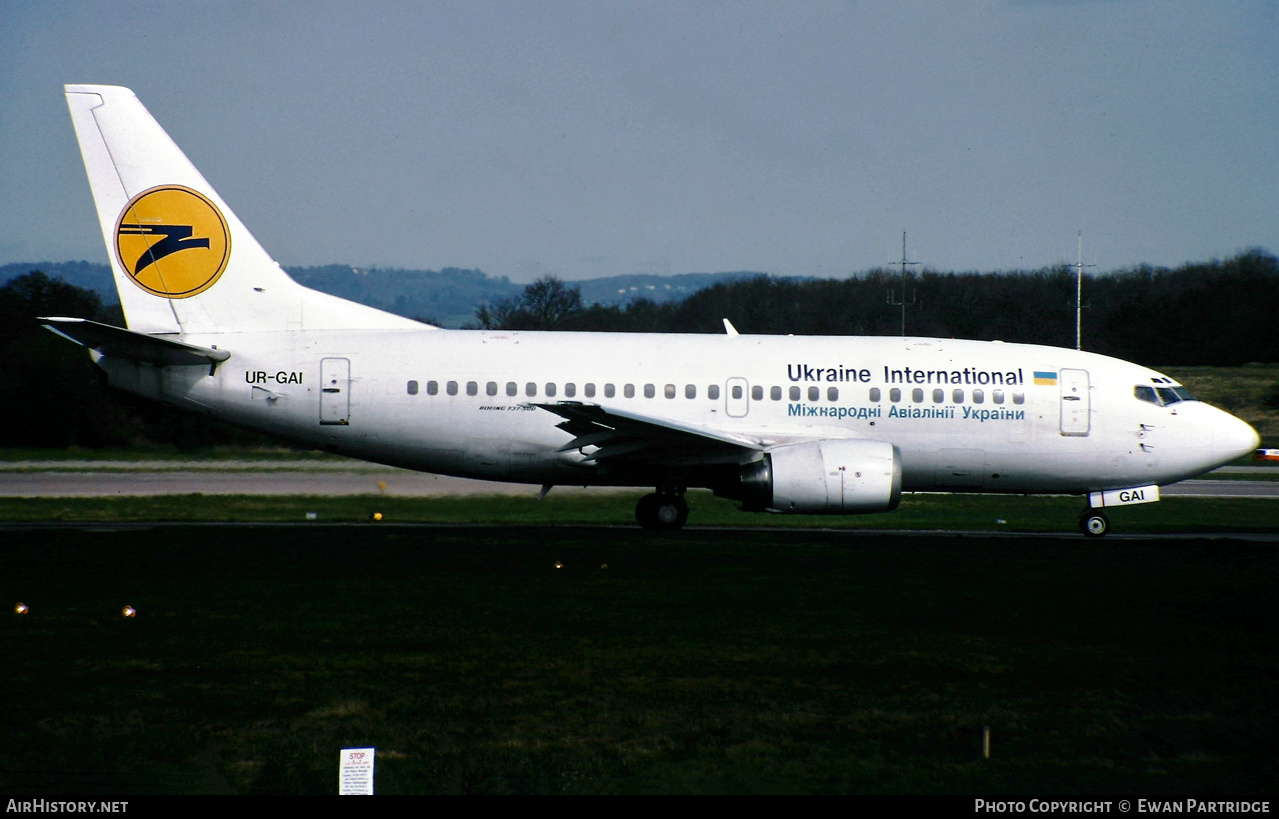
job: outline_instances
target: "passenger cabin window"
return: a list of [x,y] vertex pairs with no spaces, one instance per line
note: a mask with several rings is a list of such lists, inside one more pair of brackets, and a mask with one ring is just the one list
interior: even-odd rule
[[574,383],[570,382],[565,384],[564,393],[565,397],[572,398],[576,396],[576,386]]
[[999,405],[1004,403],[1004,394],[1002,390],[994,390],[992,393],[992,399],[993,403]]
[[610,383],[606,383],[604,389],[604,393],[606,398],[611,398],[615,397],[616,391],[615,385]]
[[439,386],[437,381],[427,381],[427,394],[433,396],[438,394],[438,390]]
[[454,381],[449,381],[446,386],[446,390],[447,394],[451,396],[457,396],[459,387],[458,382]]
[[964,402],[964,390],[960,389],[954,389],[952,395],[952,399],[953,403],[959,404]]
[[411,380],[407,382],[407,393],[410,395],[417,395],[419,390],[419,386],[417,380]]
[[710,385],[707,390],[708,398],[711,400],[718,400],[720,396],[720,389],[718,385]]
[[933,390],[932,398],[934,403],[943,403],[945,400],[945,393],[944,389],[937,388]]
[[818,401],[820,396],[820,388],[816,386],[810,386],[808,389],[808,401]]
[[770,388],[770,399],[774,401],[780,401],[782,398],[782,388],[779,386],[774,386]]
[[838,401],[839,396],[839,392],[838,388],[833,386],[828,388],[827,393],[827,399],[832,402]]
[[891,402],[895,403],[899,403],[902,398],[902,394],[900,388],[891,388],[889,394]]
[[734,400],[738,400],[742,399],[743,395],[743,388],[739,385],[734,385],[731,390],[731,395]]
[[650,383],[644,385],[644,397],[650,399],[654,397],[656,393],[655,386]]
[[789,400],[794,401],[800,400],[801,396],[801,388],[796,386],[792,386],[789,390]]
[[980,404],[984,403],[985,397],[984,391],[980,389],[975,389],[972,393],[972,400],[974,404]]
[[489,396],[496,396],[498,393],[498,386],[497,382],[489,381],[486,385],[486,394]]
[[545,383],[545,395],[548,397],[555,397],[557,393],[556,384],[552,382]]
[[532,382],[527,382],[525,388],[525,392],[526,396],[531,397],[535,397],[537,394],[537,387],[536,383]]
[[877,403],[881,401],[882,395],[880,388],[871,388],[869,392],[869,400]]
[[518,386],[516,382],[507,382],[505,390],[507,396],[511,396],[512,397],[518,395]]
[[467,382],[466,391],[468,396],[476,396],[478,393],[478,383],[474,381]]
[[924,400],[924,390],[921,388],[916,388],[912,390],[912,401],[915,403],[922,403]]
[[595,384],[592,382],[584,385],[584,393],[585,397],[590,398],[594,398],[596,394],[596,389]]
[[763,387],[759,385],[751,387],[751,396],[752,400],[758,401],[763,399]]
[[697,389],[695,385],[690,384],[685,386],[685,399],[695,399],[697,394]]
[[1019,391],[1015,391],[1012,393],[1013,403],[1017,405],[1025,404],[1025,396],[1023,392]]
[[624,386],[623,394],[625,398],[634,398],[635,394],[635,389],[634,385],[629,383]]
[[667,384],[664,388],[664,396],[668,399],[674,399],[677,394],[677,387],[673,384]]

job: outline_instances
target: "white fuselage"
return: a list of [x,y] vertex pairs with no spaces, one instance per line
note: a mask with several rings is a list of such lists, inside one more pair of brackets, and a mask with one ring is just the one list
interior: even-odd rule
[[574,437],[558,426],[563,419],[535,404],[574,401],[750,439],[761,451],[797,442],[851,438],[888,442],[901,450],[902,489],[1032,493],[1072,493],[1175,482],[1236,458],[1256,442],[1252,428],[1227,413],[1193,400],[1163,406],[1135,398],[1134,389],[1165,377],[1148,368],[1100,355],[1042,346],[918,338],[671,335],[423,330],[244,332],[185,336],[185,342],[231,351],[230,359],[214,367],[155,367],[107,357],[100,362],[117,386],[330,451],[423,471],[496,480],[548,484],[651,485],[651,474],[599,468],[586,449],[563,449]]

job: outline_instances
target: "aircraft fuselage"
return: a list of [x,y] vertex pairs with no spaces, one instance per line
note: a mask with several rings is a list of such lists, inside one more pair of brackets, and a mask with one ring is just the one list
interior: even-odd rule
[[543,403],[583,402],[723,431],[757,442],[760,450],[797,441],[855,438],[894,443],[901,451],[903,489],[1071,493],[1174,482],[1233,459],[1252,431],[1228,414],[1195,400],[1162,406],[1135,398],[1134,389],[1165,377],[1147,368],[1100,355],[1043,346],[914,338],[670,335],[423,330],[235,333],[233,344],[215,334],[185,338],[189,343],[235,349],[231,358],[215,367],[165,367],[104,358],[101,362],[117,386],[345,455],[436,473],[529,483],[644,485],[648,471],[599,467],[582,449],[562,449],[573,437],[556,426],[562,419],[536,406]]

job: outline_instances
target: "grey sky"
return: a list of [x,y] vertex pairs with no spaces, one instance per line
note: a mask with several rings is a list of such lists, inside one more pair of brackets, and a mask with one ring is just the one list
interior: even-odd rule
[[899,258],[902,230],[909,231],[910,258],[942,270],[1033,268],[1075,259],[1076,231],[1084,231],[1086,261],[1108,270],[1141,263],[1168,265],[1225,256],[1254,245],[1279,250],[1279,5],[1272,2],[655,2],[20,2],[0,0],[0,262],[106,258],[62,93],[64,82],[129,85],[279,262],[286,265],[474,267],[523,282],[549,272],[569,279],[640,272],[766,271],[786,275],[843,276]]

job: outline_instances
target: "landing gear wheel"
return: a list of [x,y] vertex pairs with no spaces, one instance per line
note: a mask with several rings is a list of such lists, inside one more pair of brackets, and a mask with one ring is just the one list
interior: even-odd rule
[[1080,528],[1084,535],[1091,537],[1100,537],[1104,535],[1109,531],[1110,525],[1107,517],[1102,511],[1089,509],[1080,517]]
[[681,496],[674,494],[655,493],[643,496],[637,504],[635,511],[636,520],[645,529],[671,531],[681,529],[686,522],[689,512],[687,504]]

